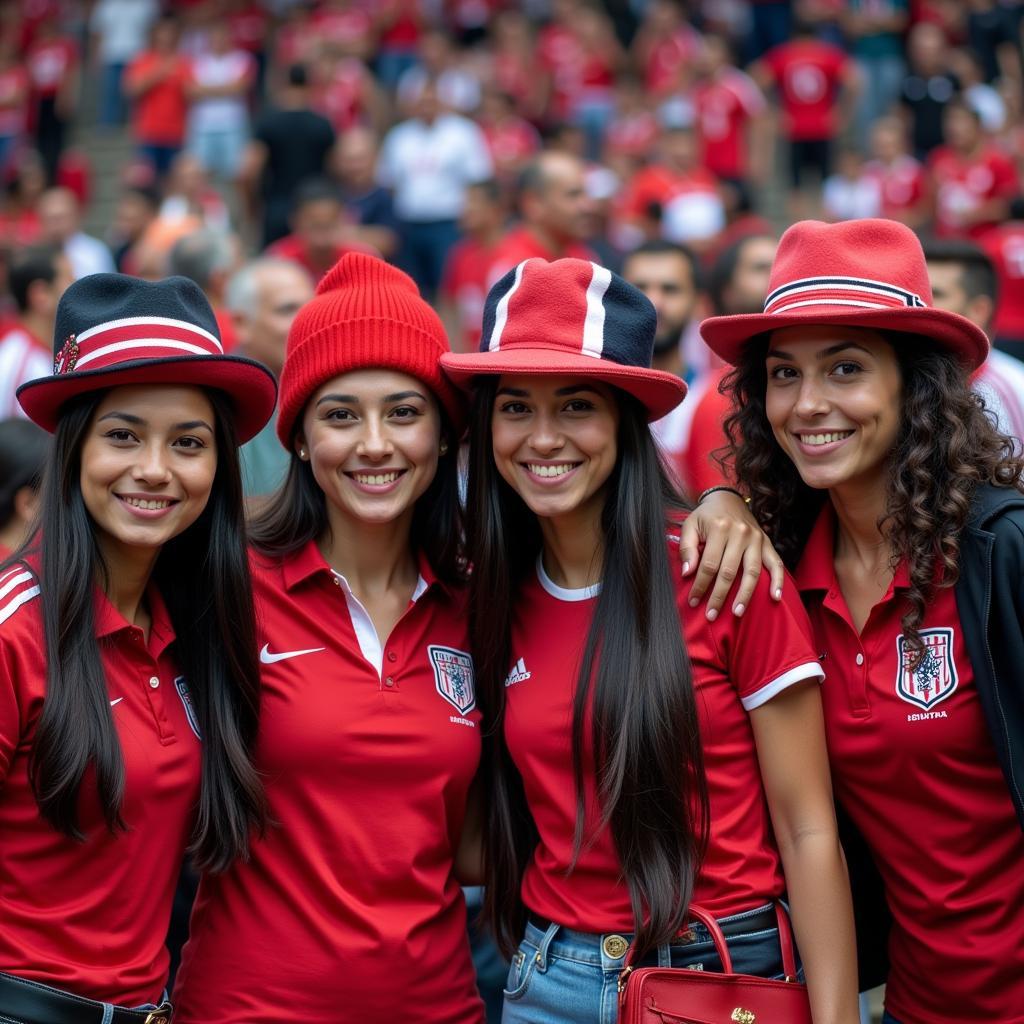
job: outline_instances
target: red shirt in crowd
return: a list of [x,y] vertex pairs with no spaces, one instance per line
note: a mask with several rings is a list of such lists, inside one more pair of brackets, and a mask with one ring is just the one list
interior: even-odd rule
[[642,158],[646,158],[654,146],[660,132],[660,127],[656,116],[647,110],[629,114],[617,116],[609,123],[605,136],[606,152]]
[[185,57],[178,55],[166,55],[151,50],[139,55],[129,66],[126,72],[126,83],[130,89],[135,83],[148,80],[161,65],[165,70],[163,76],[135,98],[134,107],[134,136],[139,143],[173,147],[181,146],[185,135],[188,104],[186,86],[190,76],[189,62]]
[[924,169],[921,163],[912,156],[905,155],[898,158],[888,165],[876,160],[868,162],[864,169],[865,175],[877,183],[881,203],[880,216],[891,219],[902,220],[920,206],[926,195],[927,185]]
[[701,52],[703,44],[699,33],[690,25],[684,25],[665,38],[656,40],[650,47],[643,71],[646,91],[655,96],[662,96],[676,88],[679,83],[680,70],[685,66],[694,64]]
[[783,116],[783,127],[786,137],[793,140],[833,139],[839,129],[838,116],[838,99],[840,88],[852,65],[844,51],[834,45],[814,39],[799,39],[776,46],[761,58],[780,94]]
[[41,819],[28,774],[30,755],[46,692],[46,660],[38,582],[32,572],[20,567],[7,569],[0,579],[0,830],[0,891],[3,911],[0,932],[0,970],[60,988],[88,998],[131,1006],[161,1001],[170,958],[164,946],[176,884],[192,831],[199,792],[201,749],[185,679],[180,676],[173,650],[175,635],[166,608],[154,586],[147,592],[152,621],[148,641],[139,627],[127,623],[101,592],[95,594],[95,630],[114,726],[124,761],[126,785],[122,813],[128,829],[109,833],[87,775],[79,797],[80,826],[87,836],[85,843],[66,838]]
[[966,235],[977,239],[997,224],[993,221],[968,223],[966,218],[977,211],[983,203],[996,198],[1010,199],[1017,195],[1020,185],[1016,169],[1012,161],[1000,150],[994,146],[984,146],[975,156],[966,157],[947,147],[939,147],[930,154],[929,163],[935,200],[936,233],[942,237]]
[[1010,1024],[1019,1021],[1024,995],[1024,841],[983,715],[952,587],[940,588],[928,604],[920,631],[927,653],[916,670],[908,660],[901,624],[909,578],[905,562],[858,635],[839,585],[833,562],[835,515],[827,501],[802,556],[795,579],[809,611],[826,678],[822,691],[833,782],[838,797],[867,842],[881,874],[894,923],[890,937],[886,1008],[895,1019],[930,1024],[958,1024],[965,1020]]
[[998,338],[1024,339],[1024,222],[1013,221],[984,234],[979,240],[989,257],[998,275],[998,300],[991,332]]
[[537,131],[529,121],[517,116],[503,118],[500,122],[488,121],[481,122],[480,126],[487,144],[494,167],[500,171],[516,170],[541,149],[541,140]]
[[35,94],[39,98],[51,98],[56,96],[77,65],[78,55],[77,47],[71,38],[60,36],[55,38],[39,40],[30,47],[26,59],[27,67]]
[[30,83],[28,74],[24,66],[16,64],[0,72],[0,137],[17,137],[26,130],[26,113],[27,99]]
[[259,3],[249,2],[228,15],[233,46],[255,55],[262,52],[266,43],[269,16],[265,7]]
[[293,261],[306,269],[315,282],[319,281],[334,264],[344,255],[349,252],[360,252],[377,255],[375,251],[369,247],[354,243],[338,244],[325,263],[316,263],[300,237],[292,234],[275,242],[265,250],[265,255]]
[[336,63],[329,78],[318,92],[316,107],[331,123],[338,134],[366,121],[373,78],[363,61],[353,58],[344,58]]
[[484,305],[489,285],[488,276],[494,255],[494,248],[468,237],[461,240],[449,251],[440,286],[440,292],[443,299],[457,310],[461,333],[460,337],[451,339],[455,351],[476,352],[480,343]]
[[766,105],[760,90],[750,77],[737,69],[726,69],[724,73],[713,79],[699,83],[694,92],[694,101],[702,150],[702,163],[711,171],[720,177],[736,179],[746,178],[748,171],[745,132],[748,122],[763,112]]
[[[568,591],[549,580],[539,560],[516,600],[510,673],[506,685],[505,737],[519,773],[540,839],[523,877],[522,900],[532,912],[570,928],[593,933],[633,931],[633,918],[628,891],[609,828],[596,832],[598,812],[589,729],[584,730],[586,841],[572,869],[577,804],[570,739],[577,674],[599,587]],[[690,584],[682,579],[677,536],[669,538],[670,562],[684,638],[692,666],[710,802],[710,841],[693,900],[719,917],[759,907],[783,893],[784,882],[763,787],[748,712],[771,700],[790,685],[822,675],[795,588],[784,587],[782,603],[771,602],[767,577],[763,577],[743,618],[725,615],[712,622],[686,603]]]
[[550,262],[563,258],[572,258],[597,261],[599,257],[587,246],[581,242],[570,242],[560,253],[549,249],[525,225],[511,229],[498,244],[494,251],[487,275],[488,288],[510,270],[526,259],[538,257]]
[[557,118],[566,118],[574,113],[578,102],[592,89],[608,95],[614,82],[615,72],[608,58],[603,54],[587,49],[572,31],[556,24],[549,26],[542,31],[538,40],[537,53],[538,60],[551,77],[552,92],[550,113]]
[[661,209],[661,221],[666,236],[681,239],[710,237],[723,227],[723,214],[717,178],[703,166],[687,171],[677,171],[660,164],[653,164],[641,169],[626,187],[619,203],[620,212],[626,219],[644,222],[650,217],[650,209],[655,205]]
[[264,777],[272,827],[254,844],[250,860],[202,880],[175,991],[175,1021],[184,1024],[336,1024],[340,1020],[378,1022],[414,1019],[419,1024],[484,1024],[467,938],[465,903],[451,868],[480,754],[480,712],[476,709],[464,595],[438,582],[425,562],[411,603],[388,637],[380,639],[364,608],[311,542],[285,561],[254,560],[254,581],[261,650],[262,723],[254,761]]

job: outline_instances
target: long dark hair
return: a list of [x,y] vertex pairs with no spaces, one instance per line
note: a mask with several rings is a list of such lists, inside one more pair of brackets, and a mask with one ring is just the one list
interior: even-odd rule
[[[999,432],[983,398],[971,388],[966,374],[953,355],[926,337],[882,332],[896,353],[902,376],[901,417],[897,441],[889,461],[885,512],[879,526],[892,546],[893,568],[905,558],[909,568],[908,608],[901,621],[909,651],[916,653],[924,649],[918,631],[935,589],[935,563],[942,565],[942,586],[952,586],[959,577],[960,535],[969,520],[972,496],[981,483],[1020,488],[1024,475],[1024,460],[1014,452],[1013,440]],[[808,487],[775,439],[766,415],[768,335],[749,342],[740,365],[724,379],[721,388],[733,390],[733,412],[724,422],[737,475],[750,496],[751,509],[791,569],[798,562],[814,522],[828,497],[827,492]]]
[[[438,402],[442,439],[449,439],[447,451],[439,455],[436,476],[415,505],[410,540],[415,551],[422,551],[438,579],[450,585],[465,581],[465,561],[462,550],[463,518],[458,485],[458,446],[454,429],[443,407]],[[281,558],[294,553],[310,541],[325,535],[329,529],[326,497],[314,477],[310,463],[298,458],[293,443],[290,448],[290,460],[287,474],[280,488],[255,511],[249,526],[250,539],[254,548],[266,557]],[[301,423],[301,413],[296,419],[295,437]]]
[[[215,414],[217,467],[209,502],[197,522],[162,547],[152,577],[166,604],[176,635],[176,655],[190,692],[202,738],[202,786],[190,850],[201,870],[221,870],[248,851],[251,833],[264,827],[265,801],[262,786],[250,759],[258,724],[259,700],[255,626],[242,511],[243,501],[235,432],[228,399],[219,392],[208,392]],[[95,632],[93,586],[107,586],[108,574],[80,488],[81,447],[104,392],[98,390],[72,400],[63,409],[43,478],[39,532],[7,562],[11,563],[35,551],[40,561],[40,595],[47,663],[47,690],[30,757],[30,778],[41,814],[58,832],[82,841],[77,803],[83,779],[91,767],[103,816],[111,832],[128,827],[121,816],[125,779],[123,757],[111,715],[106,682]]]
[[[611,476],[601,522],[605,545],[602,587],[584,649],[574,700],[572,745],[577,804],[574,856],[595,838],[585,834],[583,778],[586,712],[592,705],[592,737],[601,819],[596,828],[610,827],[630,896],[640,954],[672,938],[682,925],[707,837],[708,804],[691,667],[684,645],[667,551],[666,526],[684,507],[668,479],[649,431],[644,408],[631,396],[615,390],[620,412],[617,464]],[[471,421],[467,521],[471,573],[470,633],[485,725],[483,770],[488,793],[485,832],[486,915],[506,955],[511,955],[520,938],[527,914],[519,896],[522,874],[537,844],[537,832],[527,807],[522,782],[503,739],[504,681],[511,663],[511,627],[519,586],[532,569],[543,544],[536,517],[496,470],[492,454],[491,419],[498,379],[486,378],[476,391]]]

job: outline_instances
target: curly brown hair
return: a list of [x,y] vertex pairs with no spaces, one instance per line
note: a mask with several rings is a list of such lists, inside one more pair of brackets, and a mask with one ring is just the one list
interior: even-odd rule
[[[907,646],[915,658],[924,650],[918,630],[936,586],[936,563],[942,568],[940,587],[952,587],[959,577],[960,535],[969,519],[975,488],[984,483],[1023,489],[1024,461],[1015,449],[1013,440],[1000,432],[982,397],[972,390],[963,369],[952,354],[922,336],[882,332],[895,350],[903,378],[900,431],[889,464],[886,510],[879,525],[892,545],[893,568],[905,558],[909,571],[908,608],[902,619]],[[748,343],[741,363],[722,381],[722,392],[732,392],[733,411],[724,423],[729,443],[724,460],[731,461],[736,478],[749,495],[751,509],[791,570],[796,565],[828,493],[805,485],[791,460],[776,442],[765,409],[767,334]]]

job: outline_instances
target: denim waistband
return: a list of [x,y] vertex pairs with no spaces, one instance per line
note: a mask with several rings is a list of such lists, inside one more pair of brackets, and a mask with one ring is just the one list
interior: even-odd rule
[[[523,940],[537,948],[540,965],[545,966],[549,954],[612,970],[619,970],[623,966],[626,947],[633,941],[633,934],[628,932],[591,933],[578,931],[556,924],[545,930],[528,921]],[[671,950],[712,942],[711,937],[706,927],[698,922],[689,924],[685,934],[672,942],[658,947],[657,955],[653,954],[643,961],[645,965],[649,962],[665,967],[672,966]],[[721,924],[742,925],[743,921],[755,918],[773,910],[775,904],[769,903],[750,910],[716,919]]]

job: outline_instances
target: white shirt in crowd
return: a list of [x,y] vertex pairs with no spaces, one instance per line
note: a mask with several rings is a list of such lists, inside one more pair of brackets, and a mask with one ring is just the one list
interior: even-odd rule
[[72,273],[75,280],[90,274],[105,272],[115,272],[116,268],[110,249],[99,239],[79,231],[64,243],[63,250],[71,266]]
[[12,325],[0,335],[0,419],[25,416],[16,398],[17,388],[28,381],[50,375],[52,371],[52,358],[21,326]]
[[455,114],[442,114],[429,124],[415,118],[397,125],[388,132],[382,146],[377,172],[378,183],[392,190],[395,214],[401,221],[423,222],[457,219],[462,211],[466,186],[491,177],[492,165],[487,145],[481,130],[475,122]]
[[[247,99],[243,93],[233,96],[214,97],[196,100],[189,109],[189,126],[192,132],[236,131],[245,129],[248,123]],[[253,58],[243,50],[234,50],[224,54],[204,53],[194,58],[192,64],[192,76],[197,85],[209,87],[221,86],[234,82],[253,71]]]
[[156,0],[99,0],[91,14],[89,24],[90,31],[98,38],[99,55],[103,64],[127,64],[146,46],[149,29],[159,13],[159,6]]
[[983,397],[987,409],[995,415],[998,429],[1003,433],[1018,439],[1017,451],[1024,451],[1024,363],[1000,350],[992,349],[986,361],[979,370],[974,381],[974,389]]

